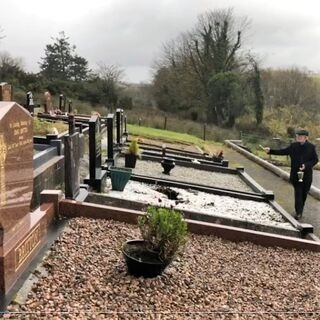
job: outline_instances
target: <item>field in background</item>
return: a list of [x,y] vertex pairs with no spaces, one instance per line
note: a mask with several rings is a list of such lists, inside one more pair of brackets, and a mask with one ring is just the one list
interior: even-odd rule
[[61,122],[51,122],[40,119],[39,119],[35,117],[33,119],[33,132],[34,136],[45,136],[48,134],[55,134],[56,132],[61,133],[68,130],[68,126],[65,123]]

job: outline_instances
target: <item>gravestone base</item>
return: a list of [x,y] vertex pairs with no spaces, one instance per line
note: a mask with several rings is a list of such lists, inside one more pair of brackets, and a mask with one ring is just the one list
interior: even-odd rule
[[5,294],[9,291],[43,246],[46,243],[48,228],[56,213],[54,203],[46,203],[45,205],[33,212],[31,212],[24,216],[19,225],[14,231],[10,231],[4,234],[3,244],[0,253],[0,294]]
[[89,179],[91,178],[88,176],[84,179],[84,183],[89,185],[93,190],[100,193],[104,188],[105,187],[107,172],[106,170],[97,170],[96,175],[97,176],[93,179]]
[[107,159],[106,158],[105,163],[102,167],[103,169],[108,168],[112,166],[114,166],[115,162],[115,160],[113,159]]
[[80,185],[80,191],[78,195],[75,199],[76,201],[80,201],[81,202],[85,201],[89,194],[88,190],[86,189],[88,188],[82,188]]

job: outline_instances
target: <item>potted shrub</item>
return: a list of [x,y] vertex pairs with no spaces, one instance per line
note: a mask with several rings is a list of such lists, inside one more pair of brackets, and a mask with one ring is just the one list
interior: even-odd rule
[[148,207],[146,215],[142,216],[138,219],[138,224],[140,229],[141,235],[143,239],[127,241],[124,245],[122,250],[126,261],[129,274],[136,276],[150,277],[154,277],[162,273],[165,269],[172,261],[177,253],[182,248],[186,241],[187,237],[187,223],[184,221],[181,213],[177,211],[165,208]]
[[138,143],[139,142],[135,139],[131,141],[128,151],[125,154],[125,167],[130,168],[135,168],[137,158],[141,157],[140,156],[140,151]]
[[126,185],[130,178],[132,173],[132,169],[131,168],[115,167],[111,167],[110,170],[110,175],[112,187],[113,190],[119,191],[123,191]]

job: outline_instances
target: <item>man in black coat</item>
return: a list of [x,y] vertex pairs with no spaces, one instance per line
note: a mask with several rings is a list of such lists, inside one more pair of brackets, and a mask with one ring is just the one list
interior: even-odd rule
[[[267,147],[263,149],[268,153],[276,155],[289,155],[291,159],[291,163],[290,180],[294,188],[295,194],[295,207],[296,215],[295,217],[298,221],[302,216],[303,210],[306,199],[312,183],[312,176],[313,166],[318,163],[318,158],[315,147],[313,144],[308,141],[309,132],[306,130],[301,129],[296,131],[296,142],[292,143],[286,148],[278,150],[271,149]],[[298,176],[299,170],[303,172],[303,176],[302,183]]]

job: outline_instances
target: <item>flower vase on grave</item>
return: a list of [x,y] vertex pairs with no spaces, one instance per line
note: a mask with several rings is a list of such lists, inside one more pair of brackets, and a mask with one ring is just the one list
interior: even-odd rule
[[164,170],[163,173],[169,175],[170,175],[170,171],[175,167],[175,163],[173,158],[163,157],[163,161],[162,159],[161,164]]

